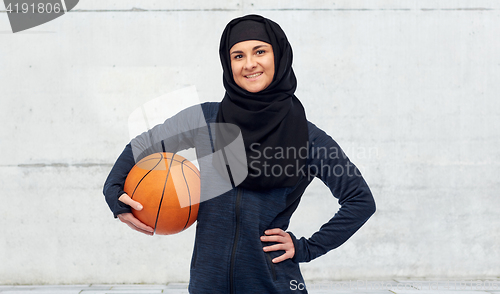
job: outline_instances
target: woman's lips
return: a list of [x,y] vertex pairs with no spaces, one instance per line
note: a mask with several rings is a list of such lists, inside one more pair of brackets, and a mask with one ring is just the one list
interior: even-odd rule
[[246,75],[245,78],[250,79],[254,79],[260,76],[261,74],[262,76],[262,72],[257,72],[259,73],[249,74],[251,75]]

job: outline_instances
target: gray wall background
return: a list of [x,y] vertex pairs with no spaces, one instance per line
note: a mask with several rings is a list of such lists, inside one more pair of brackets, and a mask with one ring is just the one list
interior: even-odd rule
[[[249,13],[261,14],[278,22],[287,34],[294,49],[294,67],[299,83],[296,94],[304,104],[309,119],[332,136],[360,169],[371,187],[377,203],[377,213],[348,242],[324,256],[301,266],[306,280],[381,279],[396,277],[460,279],[465,278],[489,279],[500,276],[499,164],[500,122],[500,3],[496,1],[360,1],[235,1],[109,1],[88,0],[80,2],[73,11],[53,21],[24,32],[12,34],[6,12],[0,14],[0,283],[162,283],[188,280],[194,228],[174,236],[142,236],[113,218],[102,196],[102,185],[114,161],[128,141],[127,117],[132,111],[151,99],[189,85],[196,85],[201,101],[220,101],[224,93],[218,56],[218,42],[225,24],[234,17]],[[309,237],[337,211],[338,203],[320,181],[315,181],[306,193],[289,227],[296,235]]]

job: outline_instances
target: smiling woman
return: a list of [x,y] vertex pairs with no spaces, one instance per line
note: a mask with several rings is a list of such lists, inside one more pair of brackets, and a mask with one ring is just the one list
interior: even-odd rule
[[[347,157],[331,157],[327,152],[341,149],[331,137],[307,120],[304,108],[295,94],[297,82],[292,66],[292,49],[282,29],[275,22],[257,15],[248,15],[233,20],[227,25],[222,35],[219,50],[223,71],[224,97],[220,103],[206,103],[199,105],[203,118],[191,117],[184,111],[152,129],[152,134],[145,133],[132,140],[113,167],[104,189],[107,200],[115,215],[135,229],[149,235],[151,230],[132,216],[130,207],[141,210],[142,206],[121,191],[123,182],[134,163],[131,146],[145,146],[150,138],[165,138],[167,144],[161,146],[174,154],[179,149],[193,147],[202,155],[204,146],[210,146],[212,154],[223,153],[223,168],[200,167],[202,200],[211,186],[203,178],[209,178],[211,183],[220,179],[226,184],[230,181],[229,189],[201,202],[199,206],[195,241],[191,263],[189,291],[195,293],[308,293],[298,264],[316,258],[341,245],[357,231],[375,211],[375,205],[371,192],[361,175]],[[321,228],[308,239],[303,237],[298,239],[287,229],[292,215],[298,206],[303,193],[314,177],[322,179],[342,206]],[[245,151],[237,156],[226,148],[234,142],[224,138],[233,132],[224,132],[223,125],[236,126],[242,138],[241,149]],[[188,125],[192,119],[205,121],[210,128],[175,136],[172,131],[179,125]],[[246,172],[241,181],[234,181],[235,170],[229,156],[236,158]],[[271,173],[266,173],[267,167],[271,167]],[[349,168],[355,172],[344,172]]]
[[274,55],[272,45],[256,40],[250,40],[237,43],[230,49],[231,63],[231,67],[235,83],[242,88],[250,92],[254,93],[262,91],[270,85],[274,76]]

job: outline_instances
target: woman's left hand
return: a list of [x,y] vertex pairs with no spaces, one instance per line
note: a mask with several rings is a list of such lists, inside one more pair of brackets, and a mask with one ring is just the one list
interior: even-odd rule
[[267,252],[280,250],[284,250],[285,252],[282,256],[277,257],[272,260],[273,263],[278,263],[287,259],[290,259],[294,257],[295,251],[294,245],[292,239],[288,233],[278,228],[274,228],[276,229],[265,230],[265,236],[261,236],[261,241],[266,242],[275,242],[280,243],[274,245],[263,247],[263,251]]

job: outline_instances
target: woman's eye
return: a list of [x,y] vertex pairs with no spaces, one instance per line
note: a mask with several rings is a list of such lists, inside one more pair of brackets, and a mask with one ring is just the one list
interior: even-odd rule
[[259,50],[256,52],[258,55],[266,53],[265,52],[265,50]]
[[243,57],[240,53],[239,55],[235,55],[234,58],[235,59],[241,59]]

